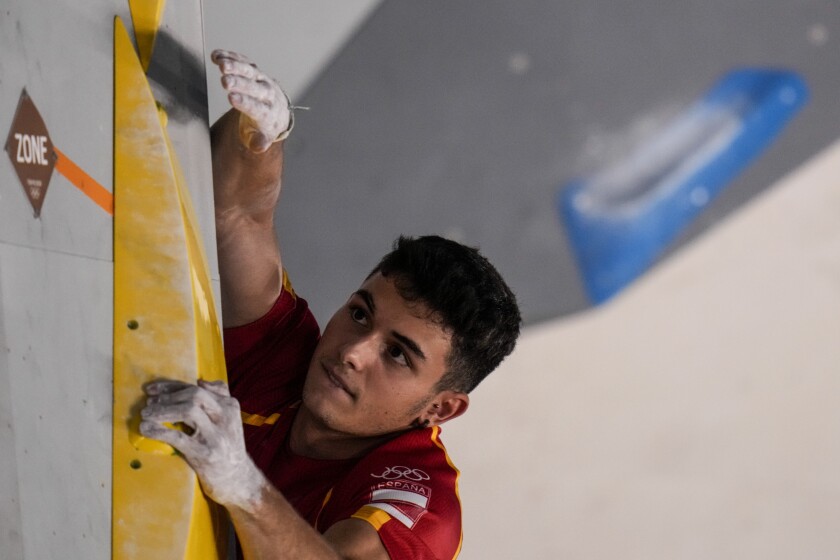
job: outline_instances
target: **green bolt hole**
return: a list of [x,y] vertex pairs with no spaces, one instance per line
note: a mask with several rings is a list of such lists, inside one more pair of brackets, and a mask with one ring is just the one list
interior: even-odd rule
[[142,468],[142,464],[139,460],[135,459],[130,462],[130,467],[135,470]]
[[127,322],[127,327],[131,330],[135,330],[139,328],[139,323],[135,320],[132,319]]

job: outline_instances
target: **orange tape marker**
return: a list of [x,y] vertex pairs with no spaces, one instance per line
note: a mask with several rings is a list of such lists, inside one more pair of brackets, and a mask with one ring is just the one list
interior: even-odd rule
[[114,211],[113,195],[106,189],[86,173],[64,154],[53,145],[53,149],[57,157],[54,169],[60,173],[95,203],[103,209],[110,215],[113,215]]

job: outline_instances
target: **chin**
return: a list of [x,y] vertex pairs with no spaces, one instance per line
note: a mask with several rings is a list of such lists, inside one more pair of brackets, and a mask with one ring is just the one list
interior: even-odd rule
[[310,418],[315,420],[324,427],[336,431],[342,431],[340,419],[341,415],[332,402],[328,395],[316,390],[310,389],[305,386],[303,391],[301,408],[305,408]]

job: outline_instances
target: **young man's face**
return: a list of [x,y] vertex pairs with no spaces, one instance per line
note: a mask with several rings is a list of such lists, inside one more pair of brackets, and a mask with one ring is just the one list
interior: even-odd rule
[[410,428],[426,409],[434,406],[436,384],[444,374],[451,345],[450,336],[429,314],[425,305],[406,302],[399,294],[392,280],[377,273],[368,279],[335,314],[326,327],[310,364],[303,393],[303,404],[310,413],[333,431],[360,436],[376,436]]

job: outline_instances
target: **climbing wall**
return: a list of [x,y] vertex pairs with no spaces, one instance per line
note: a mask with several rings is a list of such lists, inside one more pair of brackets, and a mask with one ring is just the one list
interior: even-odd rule
[[[6,136],[5,155],[0,158],[0,447],[0,558],[33,559],[72,556],[96,559],[111,558],[113,297],[114,19],[116,15],[132,29],[128,2],[97,0],[81,3],[34,3],[12,0],[3,3],[0,21],[0,46],[5,54],[0,64],[0,128]],[[213,239],[211,182],[201,7],[198,1],[168,3],[161,14],[160,32],[148,65],[149,83],[168,118],[167,131],[190,190],[204,239]],[[218,288],[214,250],[207,251],[213,284]]]

